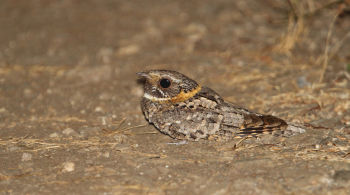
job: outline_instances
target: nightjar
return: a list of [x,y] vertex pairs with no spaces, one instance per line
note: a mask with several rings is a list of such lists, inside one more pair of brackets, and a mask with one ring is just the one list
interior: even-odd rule
[[255,137],[261,134],[267,134],[284,135],[286,136],[306,132],[303,128],[286,122],[283,120],[274,116],[256,113],[235,105],[226,101],[212,89],[202,86],[195,81],[182,74],[175,71],[165,70],[150,70],[152,71],[141,72],[137,74],[144,80],[144,94],[141,103],[142,110],[146,119],[156,127],[161,132],[177,139],[187,139],[192,140],[207,139],[211,137],[235,138],[236,137]]

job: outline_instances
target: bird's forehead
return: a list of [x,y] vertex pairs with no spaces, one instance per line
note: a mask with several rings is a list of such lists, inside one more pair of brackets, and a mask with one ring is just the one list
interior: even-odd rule
[[149,83],[157,83],[161,77],[162,76],[158,73],[153,72],[148,72],[146,77],[145,75],[145,77]]

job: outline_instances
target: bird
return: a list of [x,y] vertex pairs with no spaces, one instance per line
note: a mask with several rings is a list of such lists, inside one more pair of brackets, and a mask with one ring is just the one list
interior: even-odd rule
[[150,70],[137,73],[144,87],[144,92],[141,101],[141,108],[146,120],[157,128],[161,132],[175,139],[197,141],[201,139],[215,139],[226,138],[224,139],[236,138],[259,137],[260,135],[267,134],[286,136],[294,135],[298,133],[304,133],[305,129],[301,126],[296,125],[274,116],[261,114],[249,110],[224,100],[220,95],[209,87],[203,86],[194,80],[176,71],[170,70]]

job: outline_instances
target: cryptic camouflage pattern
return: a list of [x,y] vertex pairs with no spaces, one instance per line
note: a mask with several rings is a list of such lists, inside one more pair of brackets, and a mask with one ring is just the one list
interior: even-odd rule
[[[178,72],[166,70],[152,70],[152,71],[137,73],[145,80],[144,85],[144,95],[141,102],[141,107],[146,119],[156,127],[161,132],[177,139],[183,139],[196,140],[204,138],[217,137],[229,138],[250,136],[250,137],[268,133],[279,135],[291,135],[297,133],[303,133],[305,130],[297,126],[287,123],[283,120],[273,116],[259,114],[240,107],[227,102],[214,91],[207,87],[202,87],[195,81]],[[164,79],[170,81],[170,86],[163,88],[160,82]]]

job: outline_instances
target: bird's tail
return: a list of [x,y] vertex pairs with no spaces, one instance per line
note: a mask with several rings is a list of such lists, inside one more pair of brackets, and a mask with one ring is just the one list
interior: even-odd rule
[[298,134],[305,133],[306,131],[306,127],[300,124],[292,123],[288,122],[287,125],[288,125],[284,133],[285,136],[292,136]]

